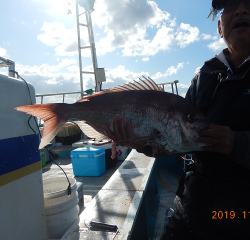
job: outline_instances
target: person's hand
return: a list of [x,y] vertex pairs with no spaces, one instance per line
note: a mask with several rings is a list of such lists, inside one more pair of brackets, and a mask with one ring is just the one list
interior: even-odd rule
[[104,127],[107,134],[109,138],[116,142],[117,144],[121,146],[134,148],[137,149],[144,149],[145,145],[145,143],[144,142],[136,143],[136,139],[139,138],[133,134],[132,130],[132,126],[130,121],[126,121],[126,123],[125,125],[124,119],[122,115],[121,116],[120,114],[119,119],[116,115],[113,119],[113,133],[110,129],[109,126],[105,125]]
[[211,124],[209,128],[202,131],[201,136],[197,138],[194,139],[194,141],[207,144],[211,146],[204,146],[200,148],[204,151],[217,152],[227,155],[229,155],[232,151],[234,145],[234,141],[235,137],[234,133],[229,127],[212,124]]

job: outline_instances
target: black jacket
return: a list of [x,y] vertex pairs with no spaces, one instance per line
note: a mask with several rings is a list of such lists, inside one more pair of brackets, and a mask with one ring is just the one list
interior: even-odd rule
[[[229,156],[232,161],[236,162],[245,167],[250,169],[250,95],[250,91],[247,92],[250,87],[250,60],[244,64],[235,72],[233,76],[228,77],[228,69],[221,61],[216,58],[213,58],[205,63],[198,74],[194,78],[188,91],[186,97],[190,102],[193,105],[200,109],[211,123],[230,127],[236,134],[235,145],[232,154]],[[219,156],[221,157],[225,158],[225,156]]]
[[205,63],[193,80],[186,96],[190,103],[200,109],[211,123],[230,127],[235,133],[235,143],[232,153],[228,156],[219,153],[205,152],[197,152],[193,154],[197,163],[194,172],[186,175],[184,182],[183,192],[175,199],[176,209],[175,217],[178,224],[193,232],[198,236],[208,239],[250,239],[250,232],[248,229],[250,222],[250,113],[250,60],[241,65],[232,75],[226,65],[216,58],[213,58]]
[[[193,155],[196,162],[194,171],[184,176],[180,184],[175,201],[175,213],[173,216],[173,220],[176,225],[182,229],[176,231],[181,232],[183,228],[204,239],[250,239],[250,232],[248,229],[250,225],[250,61],[245,62],[232,74],[230,70],[225,64],[215,57],[204,64],[200,71],[193,79],[186,96],[192,105],[200,109],[211,123],[230,127],[235,133],[235,140],[232,153],[228,156],[219,153],[211,152],[195,152]],[[152,155],[152,150],[148,147],[147,151],[143,152],[147,155]]]

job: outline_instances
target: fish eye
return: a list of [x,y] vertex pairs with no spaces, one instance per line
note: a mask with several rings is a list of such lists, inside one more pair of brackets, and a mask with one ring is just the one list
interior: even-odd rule
[[189,114],[187,117],[187,119],[189,122],[193,122],[197,120],[197,118],[195,114],[193,113]]

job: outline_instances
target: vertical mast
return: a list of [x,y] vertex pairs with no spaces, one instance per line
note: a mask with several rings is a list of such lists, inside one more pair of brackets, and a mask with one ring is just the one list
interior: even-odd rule
[[77,28],[78,44],[78,49],[79,61],[79,65],[80,79],[81,95],[81,99],[83,96],[83,86],[82,69],[82,63],[81,50],[80,33],[79,16],[78,1],[76,0],[76,14],[77,24]]
[[[91,16],[91,12],[93,11],[94,1],[92,0],[76,0],[76,12],[77,24],[78,44],[79,64],[80,75],[81,91],[82,97],[83,95],[83,74],[94,74],[96,86],[96,91],[100,91],[101,89],[101,82],[106,81],[105,73],[103,68],[98,68],[98,67],[95,44],[93,30]],[[91,52],[93,68],[93,72],[90,72],[82,71],[83,67],[82,66],[82,59],[81,50],[84,49],[88,49],[86,48],[90,48]],[[81,46],[80,30],[80,26],[87,27],[88,31],[89,39],[90,46]],[[78,4],[85,9],[86,22],[87,24],[80,23],[79,17],[81,14],[79,16],[79,8]]]

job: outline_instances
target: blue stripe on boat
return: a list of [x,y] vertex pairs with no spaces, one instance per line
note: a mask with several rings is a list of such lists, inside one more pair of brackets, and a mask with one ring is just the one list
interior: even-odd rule
[[[40,161],[40,151],[38,150],[39,142],[39,136],[34,134],[32,135],[28,135],[19,137],[4,139],[0,140],[0,176],[5,174],[16,170],[27,166],[37,162]],[[34,148],[37,152],[36,152],[32,149]]]

